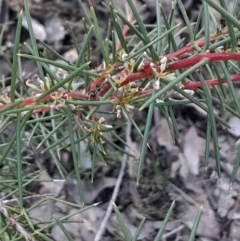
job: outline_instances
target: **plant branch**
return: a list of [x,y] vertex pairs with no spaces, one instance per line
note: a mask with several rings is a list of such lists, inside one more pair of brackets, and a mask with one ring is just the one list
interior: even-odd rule
[[[183,84],[183,89],[194,89],[201,88],[202,86],[201,82],[199,81],[195,81],[197,82],[190,82]],[[216,79],[207,80],[205,81],[208,86],[218,85],[220,83],[218,82],[226,83],[228,82],[224,79],[225,80],[220,80],[216,78]],[[240,74],[238,74],[231,76],[231,78],[232,82],[236,82],[240,81]]]
[[175,63],[171,63],[167,66],[166,71],[170,71],[179,69],[183,68],[187,68],[192,66],[196,64],[202,60],[202,59],[207,58],[209,62],[212,62],[224,60],[231,60],[240,61],[240,53],[233,53],[222,52],[218,53],[203,53],[196,56],[174,62]]

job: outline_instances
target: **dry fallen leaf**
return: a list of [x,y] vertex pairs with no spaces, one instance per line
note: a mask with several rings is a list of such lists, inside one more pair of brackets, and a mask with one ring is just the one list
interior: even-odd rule
[[[71,234],[75,241],[84,241],[93,240],[98,229],[104,216],[104,210],[98,207],[93,207],[81,213],[79,213],[78,214],[79,210],[74,208],[69,212],[69,216],[70,215],[77,213],[69,219],[73,222],[69,223],[65,223],[63,224],[69,233]],[[66,236],[58,225],[57,225],[55,226],[54,226],[51,232],[54,238],[59,241],[64,241],[66,240]]]
[[220,197],[218,199],[218,204],[217,213],[220,217],[225,218],[226,218],[228,213],[232,207],[233,207],[235,202],[233,198],[232,194],[224,191],[222,191]]
[[157,137],[157,141],[160,146],[165,146],[168,151],[172,151],[172,149],[174,145],[170,131],[166,118],[161,118],[161,119],[156,127],[155,134]]
[[[206,196],[205,199],[203,207],[203,211],[197,231],[197,235],[201,236],[208,237],[218,240],[219,231],[219,227],[215,217],[215,214],[211,208],[207,200]],[[191,230],[194,224],[195,219],[199,210],[200,206],[198,207],[195,205],[189,205],[189,203],[186,209],[185,207],[185,210],[179,214],[179,219],[181,219],[190,230]]]
[[233,136],[238,137],[240,136],[240,119],[238,117],[232,116],[234,117],[231,117],[228,123],[230,125],[231,129],[227,129]]
[[[82,180],[83,191],[84,195],[84,202],[87,206],[89,203],[89,205],[93,203],[95,199],[99,196],[102,191],[108,188],[114,187],[116,183],[116,178],[107,177],[103,177],[101,178],[95,179],[93,183],[90,180],[86,179]],[[78,194],[78,190],[77,185],[75,182],[73,185],[69,186],[68,191],[69,189],[69,194],[74,198],[76,202],[80,204],[81,203],[80,198]]]
[[[128,160],[128,173],[130,177],[135,178],[136,178],[137,173],[138,163],[135,158],[129,157]],[[135,156],[136,158],[140,158],[139,157],[141,146],[136,142],[134,142],[131,140],[128,141],[128,145],[129,147],[128,152]]]
[[[44,26],[45,25],[43,25],[37,20],[33,18],[31,18],[31,22],[34,34],[37,40],[38,39],[42,41],[45,41],[47,36],[46,30]],[[24,27],[27,29],[28,29],[28,25],[27,21],[26,16],[23,16],[22,25]]]
[[190,173],[196,176],[199,172],[199,163],[200,159],[199,152],[199,144],[197,132],[196,128],[193,124],[189,129],[184,137],[183,147],[184,161],[182,164],[184,163],[187,167]]

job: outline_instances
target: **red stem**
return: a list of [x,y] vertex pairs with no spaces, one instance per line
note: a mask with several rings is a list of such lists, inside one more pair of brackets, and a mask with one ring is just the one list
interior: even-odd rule
[[42,112],[50,110],[50,107],[49,106],[44,108],[38,109],[33,111],[32,114],[42,113]]
[[88,98],[88,96],[77,92],[71,91],[66,93],[70,94],[68,95],[71,97],[75,99],[83,100],[87,100]]
[[[153,73],[152,68],[151,70],[150,64],[148,68],[144,68],[142,71],[130,74],[127,77],[120,85],[119,87],[127,85],[128,83],[136,81],[144,78],[148,78],[152,77]],[[98,94],[99,96],[103,96],[111,87],[112,86],[108,83],[106,83],[101,89]]]
[[[172,59],[178,57],[179,57],[184,54],[187,53],[191,52],[194,48],[194,45],[197,45],[199,47],[203,47],[205,43],[204,39],[202,39],[198,41],[193,44],[189,45],[186,46],[180,49],[173,53],[171,53],[167,55],[166,54],[167,59]],[[217,37],[218,36],[213,35],[211,37],[210,35],[209,42],[213,42],[216,41]]]
[[[170,64],[167,66],[166,71],[170,71],[178,69],[191,67],[199,62],[203,59],[206,58],[211,62],[223,60],[240,60],[240,53],[232,53],[222,52],[220,53],[207,53],[199,54],[198,56],[187,58],[189,59],[180,60]],[[123,86],[131,82],[146,78],[149,78],[153,76],[153,72],[151,66],[150,68],[150,64],[145,64],[144,68],[142,71],[135,73],[129,74],[126,79],[122,82],[120,86]],[[108,83],[104,84],[99,92],[99,96],[103,96],[111,87],[112,86]],[[121,73],[118,75],[121,76]]]
[[[208,53],[201,53],[196,56],[176,61],[168,64],[165,70],[167,72],[183,68],[188,68],[196,64],[202,60],[206,58],[210,62],[225,60],[231,60],[240,61],[240,53],[230,53],[226,52],[214,53],[206,52]],[[90,83],[87,89],[87,94],[83,94],[76,92],[71,91],[66,93],[71,97],[75,99],[87,100],[89,93],[94,92],[100,97],[104,95],[111,87],[110,83],[104,84],[105,79],[110,70],[115,68],[116,64],[114,65],[110,65],[104,70],[102,72],[100,76]],[[134,73],[127,74],[126,78],[123,82],[119,84],[119,87],[124,86],[132,82],[147,78],[151,78],[154,74],[149,62],[146,62],[142,67],[141,71]],[[194,50],[194,46],[203,47],[205,43],[203,38],[200,40],[195,42],[194,44],[188,45],[180,49],[173,53],[166,55],[167,59],[170,60],[177,58],[186,53],[190,53]],[[37,105],[35,97],[27,97],[18,107],[22,107],[30,105]],[[201,82],[190,82],[184,84],[183,89],[195,89],[201,87]],[[219,84],[219,79],[212,79],[210,80],[206,80],[206,84],[211,86]],[[231,77],[233,82],[240,81],[240,74],[236,74]],[[116,73],[116,77],[120,79],[125,73],[126,75],[126,70]],[[209,38],[209,42],[215,42],[219,36],[213,35]],[[139,90],[139,95],[151,92],[151,90]],[[50,95],[46,96],[39,102],[44,102],[50,100]],[[50,109],[47,106],[46,108],[35,110],[34,113],[36,113]],[[4,108],[8,104],[0,106],[0,108]],[[157,66],[159,69],[159,63],[155,63]],[[221,82],[225,83],[226,79]]]
[[219,61],[224,60],[235,60],[239,61],[240,59],[240,53],[233,53],[222,52],[218,53],[207,53],[199,54],[198,56],[192,57],[174,62],[175,63],[171,63],[167,66],[166,71],[170,71],[183,68],[187,68],[192,66],[196,64],[202,60],[202,59],[207,58],[209,62]]
[[[33,106],[37,104],[36,99],[36,97],[28,97],[24,99],[23,102],[19,104],[19,107],[32,106]],[[72,91],[68,92],[66,90],[66,94],[67,92],[69,96],[75,99],[86,100],[88,99],[88,97],[87,95]],[[40,102],[44,102],[50,99],[50,95],[48,95],[46,96],[40,100]],[[44,111],[44,109],[40,109],[33,111],[33,113],[38,113]],[[10,104],[4,104],[6,105],[1,105],[0,108],[4,108],[8,106]]]
[[[183,89],[193,89],[200,88],[202,86],[200,81],[196,81],[198,82],[190,82],[186,83],[183,85]],[[216,85],[220,84],[219,83],[219,79],[210,79],[212,80],[207,80],[205,81],[207,85],[211,86]],[[235,82],[240,81],[240,74],[238,74],[231,76],[232,83],[233,82]],[[225,83],[227,82],[227,80],[223,80],[220,82]]]

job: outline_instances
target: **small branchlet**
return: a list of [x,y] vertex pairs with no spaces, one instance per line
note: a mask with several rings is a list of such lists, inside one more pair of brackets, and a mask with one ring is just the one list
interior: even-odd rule
[[[22,100],[22,102],[14,108],[20,108],[36,106],[36,110],[32,112],[33,114],[48,111],[51,109],[55,109],[59,111],[64,107],[67,100],[100,100],[114,84],[116,90],[107,98],[113,101],[118,117],[121,117],[122,106],[131,114],[134,107],[132,103],[135,97],[140,96],[146,93],[150,94],[153,87],[158,91],[161,87],[161,79],[169,81],[174,80],[177,76],[176,70],[186,69],[194,65],[203,59],[207,58],[209,62],[214,62],[224,60],[231,60],[240,61],[240,53],[237,51],[233,53],[228,51],[212,52],[208,51],[204,53],[198,52],[204,45],[204,40],[199,40],[194,43],[186,46],[173,53],[160,57],[159,61],[154,63],[145,51],[142,55],[142,60],[134,73],[135,62],[135,58],[130,55],[120,51],[121,55],[114,64],[109,64],[99,75],[99,76],[91,81],[86,90],[77,91],[69,90],[66,85],[54,91],[40,100],[39,102],[35,100],[43,93],[49,90],[56,82],[47,77],[43,81],[36,75],[33,81],[29,79],[25,83],[31,90],[31,97]],[[12,105],[11,100],[9,95],[9,91],[5,91],[0,97],[0,110]],[[202,86],[199,80],[194,82],[187,82],[180,85],[183,90],[192,89],[191,93]],[[227,29],[223,29],[220,33],[210,36],[209,41],[211,43],[218,41],[223,34],[228,35]],[[148,79],[143,92],[138,88],[133,88],[134,85],[139,87],[138,80]],[[219,79],[205,80],[208,86],[219,84]],[[236,74],[231,77],[233,82],[240,81],[240,74]],[[61,79],[67,78],[67,73],[63,73],[58,71],[57,76]],[[77,107],[72,104],[69,104],[72,111]],[[39,104],[43,104],[46,106],[38,108]],[[89,109],[93,108],[89,104]]]

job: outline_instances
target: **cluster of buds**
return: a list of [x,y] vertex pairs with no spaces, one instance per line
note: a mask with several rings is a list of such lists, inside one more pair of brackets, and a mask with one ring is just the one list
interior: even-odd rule
[[133,114],[134,106],[132,105],[131,104],[138,95],[138,88],[134,82],[132,82],[125,86],[120,87],[118,90],[120,94],[119,96],[115,96],[114,100],[115,108],[117,112],[117,118],[121,118],[122,117],[122,113],[125,113],[126,110],[132,117]]
[[101,119],[96,119],[92,121],[88,121],[84,127],[85,130],[89,133],[90,133],[90,141],[93,143],[100,144],[104,143],[104,140],[102,138],[102,131],[105,131],[107,129],[112,128],[112,126],[107,124],[106,123],[106,119],[105,121],[104,117],[99,118]]
[[0,95],[1,102],[2,102],[4,103],[0,103],[0,107],[6,105],[7,104],[11,104],[11,100],[9,96],[10,91],[9,90],[8,88],[4,90],[2,94],[3,95]]
[[[25,84],[33,90],[34,90],[31,95],[35,97],[40,95],[46,91],[51,88],[51,80],[47,77],[45,77],[45,82],[40,79],[38,75],[35,75],[34,78],[36,82],[36,84],[35,85],[31,79],[28,79]],[[65,104],[66,100],[70,100],[72,99],[69,95],[65,90],[64,88],[59,88],[58,90],[51,93],[50,95],[50,99],[51,103],[50,103],[49,107],[53,109],[53,108],[57,110],[61,110],[61,108],[65,106]],[[65,76],[61,74],[61,71],[58,71],[58,76],[63,78]],[[69,106],[71,109],[71,110],[75,109],[75,106],[71,104],[69,104]]]
[[124,111],[125,108],[127,112],[132,116],[133,116],[133,114],[134,106],[129,104],[125,104],[124,107],[120,105],[116,105],[115,110],[116,108],[117,114],[117,118],[121,118],[122,117],[122,113],[126,113]]
[[128,75],[124,72],[122,72],[118,74],[111,77],[115,84],[118,89],[126,79]]
[[135,60],[132,58],[128,60],[129,55],[124,52],[121,57],[121,60],[123,64],[123,70],[117,74],[113,76],[111,76],[111,78],[115,83],[117,87],[117,88],[121,86],[124,81],[125,81],[129,74],[133,73],[133,69],[135,64]]
[[67,71],[66,71],[62,69],[58,69],[57,73],[56,71],[56,76],[60,79],[65,79],[68,75]]
[[[51,93],[50,96],[53,101],[50,106],[50,108],[53,108],[57,110],[61,110],[61,108],[65,106],[65,102],[66,100],[70,100],[73,98],[69,96],[63,88],[62,88],[58,89],[58,90]],[[73,110],[75,109],[75,106],[71,104],[69,104],[70,109]]]
[[126,73],[133,73],[133,69],[135,64],[135,60],[132,58],[129,60],[127,60],[129,56],[129,55],[125,53],[123,54],[122,55],[122,61],[124,64],[123,63],[125,70],[126,71],[128,72]]
[[29,78],[26,82],[26,85],[35,91],[37,91],[37,94],[36,92],[32,92],[32,95],[35,96],[44,92],[49,89],[50,89],[51,85],[50,83],[50,79],[47,77],[45,77],[45,83],[40,79],[38,75],[35,75],[34,78],[37,83],[36,84],[30,79]]
[[160,63],[160,67],[153,63],[150,63],[150,67],[151,67],[153,72],[154,72],[156,80],[155,81],[153,85],[153,87],[157,90],[159,90],[160,86],[160,81],[161,77],[162,79],[170,81],[176,78],[175,73],[169,73],[165,72],[167,64],[167,57],[165,56],[161,58]]

